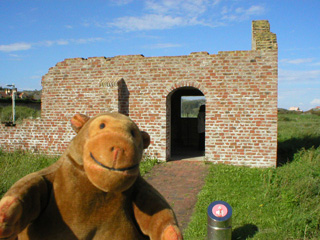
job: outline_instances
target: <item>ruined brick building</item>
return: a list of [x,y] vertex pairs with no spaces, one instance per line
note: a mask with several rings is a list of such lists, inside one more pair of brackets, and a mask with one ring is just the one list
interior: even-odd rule
[[104,111],[118,111],[128,115],[137,123],[140,128],[150,134],[152,142],[146,153],[164,161],[183,158],[183,153],[187,153],[191,156],[198,156],[195,147],[197,145],[196,118],[181,118],[181,98],[185,96],[203,96],[206,101],[205,124],[205,151],[200,158],[211,162],[258,167],[276,166],[277,142],[277,92],[278,70],[278,51],[276,35],[270,31],[269,21],[252,21],[252,49],[244,51],[227,51],[210,54],[206,52],[194,52],[185,56],[146,57],[139,55],[116,56],[108,58],[100,57],[66,59],[50,69],[42,80],[42,104],[41,119],[27,120],[15,127],[0,126],[0,145],[2,149],[10,150],[17,149],[29,149],[58,155],[64,150],[74,135],[69,122],[72,116],[78,112],[93,116]]

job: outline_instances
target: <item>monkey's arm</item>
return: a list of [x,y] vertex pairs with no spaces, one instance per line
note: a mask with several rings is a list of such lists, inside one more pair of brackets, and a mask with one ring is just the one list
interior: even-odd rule
[[138,178],[136,185],[137,193],[136,191],[133,207],[136,220],[141,230],[145,235],[149,236],[151,240],[183,240],[182,235],[177,223],[176,218],[173,211],[169,205],[163,197],[149,184],[144,180],[142,178]]
[[4,239],[8,240],[15,239],[18,234],[31,222],[37,218],[41,212],[47,205],[51,190],[53,173],[57,166],[57,163],[41,171],[30,174],[22,178],[13,185],[3,197],[0,201],[0,239]]

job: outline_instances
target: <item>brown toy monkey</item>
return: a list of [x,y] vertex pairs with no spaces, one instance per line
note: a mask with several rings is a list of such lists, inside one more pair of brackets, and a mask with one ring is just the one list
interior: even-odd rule
[[71,120],[72,127],[77,133],[65,152],[56,163],[40,171],[28,175],[14,184],[0,201],[0,239],[13,240],[71,240],[75,239],[116,240],[138,240],[142,239],[161,240],[181,240],[182,236],[172,209],[160,194],[140,176],[139,165],[142,157],[143,149],[148,147],[150,140],[149,134],[140,131],[134,122],[124,115],[117,113],[109,113],[99,115],[91,119],[85,115],[77,114]]

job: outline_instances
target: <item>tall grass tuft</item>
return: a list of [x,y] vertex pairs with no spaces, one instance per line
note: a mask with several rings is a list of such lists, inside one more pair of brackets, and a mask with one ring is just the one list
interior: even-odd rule
[[140,164],[140,172],[143,177],[146,173],[150,172],[153,167],[159,163],[159,160],[157,158],[145,155],[142,160]]
[[29,152],[23,151],[17,151],[12,153],[6,152],[0,150],[0,197],[2,197],[6,191],[10,188],[11,185],[24,176],[28,174],[39,170],[46,167],[55,162],[59,158],[55,157],[49,157],[45,155],[35,154]]
[[320,154],[320,146],[317,149],[313,148],[307,150],[303,149],[294,155],[292,163],[284,165],[284,166],[275,170],[273,175],[270,179],[271,184],[266,187],[267,191],[266,198],[270,206],[274,206],[276,212],[280,213],[278,218],[278,226],[284,226],[284,228],[280,230],[295,239],[301,238],[308,239],[320,239]]

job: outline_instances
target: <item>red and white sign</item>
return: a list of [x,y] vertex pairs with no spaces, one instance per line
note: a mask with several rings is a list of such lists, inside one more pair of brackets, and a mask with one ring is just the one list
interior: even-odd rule
[[212,211],[213,215],[217,217],[224,217],[228,214],[228,210],[226,206],[222,204],[218,204],[214,206],[213,205]]

